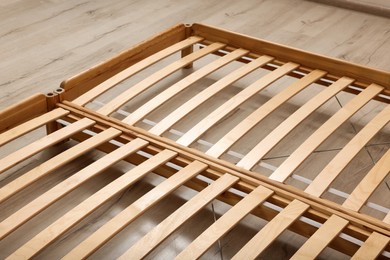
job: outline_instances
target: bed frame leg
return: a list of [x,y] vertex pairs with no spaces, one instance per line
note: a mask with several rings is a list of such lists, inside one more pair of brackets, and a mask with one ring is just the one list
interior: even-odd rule
[[[192,46],[186,48],[181,51],[181,56],[182,58],[192,53],[193,51],[193,45],[190,45]],[[185,37],[187,38],[191,36],[192,26],[192,24],[185,24]],[[189,69],[193,67],[193,62],[192,62],[187,65],[188,66],[182,67],[185,69]]]

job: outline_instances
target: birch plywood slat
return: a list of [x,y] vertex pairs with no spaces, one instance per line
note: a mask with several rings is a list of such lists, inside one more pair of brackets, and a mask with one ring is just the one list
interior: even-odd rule
[[[388,136],[390,73],[318,55],[200,24],[176,26],[64,82],[54,95],[37,95],[0,112],[3,117],[0,136],[0,172],[5,177],[0,180],[0,258],[13,259],[43,258],[83,259],[88,257],[101,258],[141,259],[145,257],[171,259],[184,259],[215,256],[210,250],[229,235],[228,243],[235,243],[236,234],[244,228],[247,241],[246,245],[229,247],[229,259],[252,259],[258,257],[290,231],[307,238],[302,246],[289,239],[297,249],[288,255],[296,259],[311,259],[322,256],[325,248],[332,248],[329,258],[348,257],[359,259],[390,258],[390,215],[386,201],[377,198],[377,193],[389,196],[384,188],[390,167],[388,150],[380,150],[374,157],[368,150],[386,146]],[[373,163],[357,178],[350,178],[348,169],[369,156]],[[188,69],[187,73],[170,78],[168,86],[161,90],[156,84],[179,70]],[[336,98],[342,106],[324,115],[325,103]],[[342,131],[346,121],[355,128],[345,141]],[[347,182],[352,194],[338,189],[339,181]],[[342,203],[325,198],[327,193],[344,198]],[[261,228],[247,220],[249,214],[253,221],[265,220]],[[45,124],[47,128],[47,136],[35,137]],[[315,151],[332,138],[327,150]],[[109,96],[106,105],[99,100],[102,94]],[[293,133],[298,127],[308,136]],[[274,159],[282,161],[279,167],[272,165]],[[32,165],[23,165],[25,160],[32,161]],[[7,149],[15,144],[15,152]],[[272,171],[268,176],[262,169]]]

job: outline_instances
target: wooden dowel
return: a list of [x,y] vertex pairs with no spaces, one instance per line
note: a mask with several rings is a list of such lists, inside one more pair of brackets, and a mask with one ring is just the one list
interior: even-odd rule
[[48,123],[49,122],[57,119],[68,114],[70,112],[60,108],[53,110],[42,115],[32,119],[13,128],[1,134],[0,135],[0,146],[1,146],[15,139]]
[[308,205],[297,200],[294,200],[287,206],[267,224],[232,258],[233,260],[248,259],[254,259],[262,252],[284,231],[299,217],[310,207]]
[[177,82],[141,106],[122,121],[125,123],[132,125],[142,119],[147,115],[172,98],[190,86],[197,81],[218,69],[227,64],[246,54],[247,52],[246,50],[238,49],[210,63]]
[[62,182],[58,184],[31,202],[8,217],[0,223],[0,239],[5,237],[17,228],[25,223],[39,213],[75,189],[87,181],[122,159],[137,151],[149,143],[141,139],[136,139],[132,141],[108,154],[84,168]]
[[156,53],[123,70],[117,74],[109,78],[95,87],[72,101],[74,103],[78,105],[83,106],[100,95],[104,93],[121,82],[163,59],[182,49],[192,45],[202,40],[202,38],[192,36],[167,48]]
[[81,131],[95,123],[92,119],[84,118],[72,124],[38,140],[8,155],[0,160],[0,174],[15,165],[39,152],[65,139],[80,131]]
[[8,259],[25,259],[33,257],[49,245],[57,238],[69,230],[92,213],[106,202],[142,178],[148,173],[159,166],[165,163],[178,154],[169,150],[164,150],[137,166],[104,187],[74,208],[69,211],[37,235],[22,246],[11,255]]
[[133,86],[114,98],[98,110],[99,114],[108,115],[110,114],[127,102],[163,79],[188,64],[204,56],[224,47],[226,45],[219,43],[214,43],[204,48],[192,53],[181,59],[172,63],[166,67],[154,73],[140,82]]
[[285,120],[269,134],[254,147],[250,152],[245,155],[245,157],[238,162],[237,165],[245,169],[251,169],[255,165],[274,147],[286,136],[294,129],[305,119],[309,116],[315,111],[322,105],[343,89],[347,87],[354,80],[347,78],[341,78],[335,83],[328,87],[311,99],[301,107]]
[[255,126],[258,124],[280,106],[293,97],[308,86],[326,74],[326,72],[315,70],[310,73],[294,83],[272,98],[253,112],[238,124],[210,148],[206,153],[207,154],[218,158],[232,146],[241,138]]
[[240,201],[232,208],[224,214],[206,230],[200,235],[175,258],[178,259],[197,259],[203,255],[214,243],[228,232],[247,215],[256,207],[263,202],[270,196],[273,194],[273,191],[262,186],[259,186],[244,198]]
[[121,134],[122,132],[113,128],[110,128],[76,145],[72,147],[58,155],[48,160],[11,182],[6,185],[0,189],[0,203],[4,201],[23,189],[24,188],[49,174],[58,169],[67,163],[73,160],[81,155]]
[[269,73],[263,77],[253,83],[249,86],[244,89],[235,96],[230,99],[223,104],[204,118],[194,126],[181,137],[176,142],[182,145],[189,146],[194,142],[203,134],[210,128],[217,123],[224,117],[244,102],[265,88],[273,82],[282,77],[290,71],[291,71],[298,66],[298,64],[292,63],[287,63],[276,70]]
[[240,179],[229,174],[225,174],[210,185],[204,189],[164,220],[152,230],[139,240],[118,259],[140,259],[144,257],[178,228],[219,195],[230,187]]
[[149,132],[157,135],[161,135],[177,122],[180,120],[196,108],[227,87],[236,81],[269,62],[272,60],[272,57],[266,56],[261,56],[261,57],[243,66],[224,77],[211,85],[193,97],[171,113],[149,130]]
[[[362,129],[328,164],[315,178],[309,187],[304,191],[313,195],[320,196],[330,185],[360,151],[390,120],[390,106],[388,106],[383,110]],[[343,206],[355,210],[359,210],[369,196],[374,190],[383,178],[385,178],[388,172],[390,165],[381,160],[383,162],[376,165],[365,177],[355,189],[355,190],[344,203]]]
[[192,178],[206,169],[207,165],[197,161],[194,161],[178,172],[170,177],[140,198],[125,209],[105,224],[76,247],[63,258],[68,260],[77,259],[83,259],[88,257],[102,246],[113,237],[147,210],[158,203],[160,201]]

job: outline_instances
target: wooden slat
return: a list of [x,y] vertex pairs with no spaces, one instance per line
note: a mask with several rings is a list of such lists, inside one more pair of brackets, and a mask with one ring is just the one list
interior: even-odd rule
[[209,166],[196,160],[178,172],[170,177],[133,203],[113,218],[82,242],[64,257],[64,259],[72,260],[73,259],[83,259],[89,256],[97,250],[113,237],[147,210],[158,203],[160,201],[193,177],[203,171]]
[[240,201],[232,208],[224,214],[214,223],[206,230],[200,235],[187,247],[175,259],[197,259],[203,255],[214,243],[228,232],[241,220],[247,215],[256,207],[261,203],[265,201],[269,196],[273,194],[273,191],[269,189],[262,186],[259,186],[244,198]]
[[177,95],[197,81],[218,69],[227,64],[248,53],[246,50],[238,49],[210,63],[189,75],[176,83],[141,106],[122,121],[128,124],[132,125],[142,119],[148,114],[160,106],[165,102]]
[[154,73],[140,82],[131,87],[113,99],[98,110],[99,114],[108,115],[110,114],[127,102],[144,91],[163,79],[181,68],[198,59],[206,55],[216,51],[224,47],[225,45],[221,43],[214,43],[201,49],[186,56],[177,61],[174,62],[162,69]]
[[244,102],[265,88],[270,84],[294,69],[299,66],[298,64],[292,63],[286,63],[286,64],[271,72],[266,75],[253,83],[249,86],[244,89],[208,115],[188,131],[181,137],[176,142],[182,145],[187,146],[191,144],[210,128],[217,123],[224,117]]
[[236,164],[239,166],[246,169],[251,169],[259,161],[274,147],[289,133],[294,129],[305,119],[309,116],[322,105],[331,98],[346,87],[354,81],[348,78],[343,77],[321,92],[311,99],[301,107],[285,120],[261,141],[248,153]]
[[101,144],[108,141],[117,136],[121,134],[122,132],[114,128],[110,128],[72,147],[58,155],[48,160],[11,182],[6,185],[0,189],[0,203],[4,201],[32,183],[42,178],[63,166],[64,165]]
[[78,187],[82,184],[122,159],[137,151],[149,143],[141,139],[135,139],[101,158],[60,183],[31,202],[4,220],[0,224],[0,239],[1,239],[36,215]]
[[360,260],[375,259],[380,255],[384,248],[388,245],[390,241],[390,237],[380,234],[376,232],[373,232],[364,243],[352,257],[351,260]]
[[95,87],[72,101],[74,103],[82,106],[86,104],[97,97],[116,85],[139,72],[174,53],[203,40],[199,37],[193,36],[182,41],[172,45],[167,48],[160,51],[142,60],[130,67],[109,78]]
[[285,102],[293,97],[308,86],[326,74],[326,72],[318,70],[315,70],[310,73],[294,83],[279,93],[257,109],[244,119],[217,142],[205,153],[212,156],[217,158],[223,154],[227,150],[232,146],[242,137],[253,128]]
[[1,134],[0,135],[0,146],[1,146],[37,128],[49,122],[57,119],[68,114],[70,112],[60,108],[53,110],[40,116],[32,119],[13,128]]
[[269,177],[271,179],[282,182],[286,180],[316,148],[320,145],[340,126],[362,107],[384,89],[376,84],[372,84],[344,106],[335,114],[329,119],[297,148]]
[[196,108],[227,87],[236,81],[269,62],[274,58],[267,56],[262,56],[247,64],[234,71],[211,85],[202,91],[175,110],[158,123],[152,128],[148,131],[157,135],[161,135],[177,122]]
[[390,224],[390,211],[389,211],[386,216],[383,220],[384,223]]
[[301,215],[310,207],[308,205],[297,200],[294,200],[268,223],[231,259],[237,260],[242,259],[255,259],[262,252],[284,231]]
[[8,155],[0,160],[0,173],[1,173],[12,167],[20,162],[49,147],[92,125],[95,123],[92,119],[84,118],[80,120],[59,130],[36,141]]
[[315,259],[328,245],[345,227],[349,222],[341,217],[333,215],[316,231],[294,255],[291,259],[295,260],[302,259]]
[[122,255],[119,259],[139,259],[144,257],[167,237],[178,228],[214,199],[221,193],[226,190],[240,179],[230,174],[225,174],[203,190],[182,206],[168,217],[142,238],[136,242],[133,246]]
[[[305,191],[311,194],[318,196],[323,193],[348,164],[359,152],[390,120],[390,106],[388,106],[383,110],[360,131],[332,160],[316,177],[311,184]],[[384,161],[383,164],[376,165],[371,171],[374,173],[369,173],[360,183],[353,193],[353,197],[349,197],[343,206],[356,210],[361,208],[354,208],[355,202],[368,199],[368,197],[374,190],[382,179],[385,178],[390,168],[390,164],[386,165]]]
[[36,94],[23,100],[15,104],[0,111],[0,132],[2,132],[30,119],[40,115],[47,112],[47,103],[46,96],[42,94]]
[[105,203],[143,177],[148,173],[157,167],[165,163],[177,155],[175,152],[168,150],[163,150],[163,151],[152,157],[124,174],[97,192],[61,217],[13,253],[8,259],[25,259],[33,257],[49,245],[57,238],[62,235],[88,216]]

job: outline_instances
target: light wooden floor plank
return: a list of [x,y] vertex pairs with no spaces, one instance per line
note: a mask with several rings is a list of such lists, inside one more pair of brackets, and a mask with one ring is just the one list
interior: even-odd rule
[[222,105],[213,111],[194,126],[189,130],[182,136],[176,142],[182,145],[187,146],[191,145],[195,141],[204,133],[210,128],[221,120],[226,115],[251,97],[265,88],[270,84],[299,66],[298,64],[292,63],[287,63],[282,66],[266,75],[253,83],[249,86],[244,89],[235,96],[231,98]]
[[269,62],[273,60],[273,58],[268,56],[262,56],[258,58],[243,66],[224,77],[202,91],[175,110],[158,123],[152,128],[148,131],[157,135],[161,135],[176,123],[196,108],[227,87],[236,81]]
[[153,111],[173,97],[177,95],[197,81],[227,64],[248,53],[248,51],[242,49],[238,49],[222,57],[215,61],[208,64],[179,81],[141,106],[122,121],[125,123],[132,125],[145,117],[145,116]]
[[19,125],[5,132],[0,134],[0,146],[1,146],[27,133],[49,122],[57,119],[68,114],[70,112],[61,108],[57,108],[42,115],[26,122]]
[[108,141],[121,134],[122,132],[114,128],[110,128],[72,147],[58,155],[48,160],[6,185],[0,189],[0,203],[4,201],[34,182],[58,169],[67,163],[71,161],[101,144]]
[[262,105],[243,120],[236,126],[226,134],[205,153],[218,158],[239,140],[243,136],[285,102],[297,94],[311,84],[326,74],[324,71],[316,70],[310,73],[294,83]]
[[350,84],[354,81],[353,80],[345,77],[343,77],[311,99],[301,107],[285,120],[276,128],[255,146],[250,152],[246,154],[244,158],[240,160],[237,164],[239,166],[246,169],[251,169],[255,165],[274,147],[289,133],[294,129],[305,119],[327,101]]
[[175,152],[168,150],[163,150],[163,151],[154,156],[132,169],[97,192],[74,208],[69,211],[33,238],[26,243],[12,254],[8,259],[24,259],[33,257],[49,245],[55,240],[73,227],[109,200],[152,171],[159,166],[165,163],[177,155]]
[[184,40],[154,54],[144,59],[130,67],[125,69],[112,77],[101,83],[89,91],[80,96],[72,101],[74,103],[78,105],[82,106],[86,104],[97,97],[110,89],[116,85],[134,75],[148,67],[178,51],[183,49],[196,43],[201,41],[203,39],[199,37],[192,36]]
[[149,143],[141,139],[136,139],[132,141],[108,154],[76,173],[29,203],[8,217],[0,223],[0,239],[1,239],[39,213],[72,191],[85,182],[112,165],[140,149]]
[[302,144],[279,166],[277,170],[272,173],[269,178],[277,181],[284,182],[316,148],[320,145],[340,126],[369,101],[383,90],[383,87],[373,84],[368,87],[343,107],[319,128]]
[[208,204],[221,193],[231,187],[236,182],[240,179],[229,174],[225,174],[217,180],[196,195],[190,200],[168,217],[142,238],[136,242],[133,246],[122,255],[119,259],[140,259],[144,257],[149,253],[167,237],[200,210]]
[[111,100],[97,111],[99,113],[103,115],[109,115],[124,104],[129,101],[136,96],[171,74],[180,69],[184,67],[190,63],[206,55],[216,51],[224,47],[226,45],[219,43],[213,43],[213,44],[192,53],[184,57],[179,60],[172,63],[166,67],[158,71],[130,88],[117,96]]
[[81,131],[94,124],[95,123],[92,119],[84,118],[72,124],[58,130],[22,148],[8,155],[0,160],[0,173],[1,173],[12,167],[22,161],[47,148],[71,136],[76,133]]
[[232,258],[233,260],[248,259],[254,259],[258,256],[284,231],[298,218],[310,207],[308,205],[297,200],[294,200],[287,206],[267,224]]
[[200,235],[183,251],[175,259],[197,259],[203,255],[214,243],[228,232],[241,220],[247,215],[256,207],[263,202],[270,196],[273,194],[273,191],[262,186],[259,186],[239,202],[232,208],[224,214],[214,223],[206,230]]
[[196,160],[154,188],[121,212],[113,218],[82,242],[64,257],[64,259],[72,260],[73,259],[82,259],[88,257],[106,243],[110,239],[113,237],[147,210],[156,204],[187,181],[207,168],[207,165],[197,161]]

